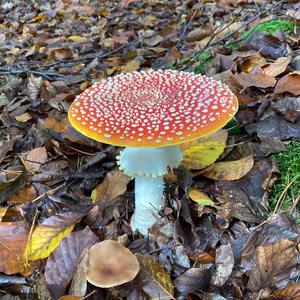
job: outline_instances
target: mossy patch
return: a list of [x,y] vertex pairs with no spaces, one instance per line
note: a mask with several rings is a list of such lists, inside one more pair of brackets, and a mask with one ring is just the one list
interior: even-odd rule
[[278,166],[281,173],[278,180],[275,183],[272,189],[272,192],[270,196],[270,204],[273,209],[277,202],[289,184],[293,181],[293,182],[287,190],[283,198],[281,207],[284,209],[289,209],[295,199],[299,196],[300,188],[300,142],[294,141],[287,145],[288,151],[275,154],[273,157],[277,160]]
[[205,67],[212,61],[213,57],[213,56],[210,52],[206,51],[204,51],[199,54],[197,58],[197,62],[195,66],[194,72],[197,74],[203,74]]
[[275,33],[280,30],[286,32],[287,34],[291,34],[294,32],[295,24],[296,23],[287,20],[281,19],[276,19],[261,23],[254,27],[246,31],[242,34],[243,39],[247,39],[253,32],[261,31],[271,35]]

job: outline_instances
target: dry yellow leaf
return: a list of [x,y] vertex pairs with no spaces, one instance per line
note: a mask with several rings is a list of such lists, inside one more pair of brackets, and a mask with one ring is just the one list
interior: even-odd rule
[[22,122],[22,123],[26,122],[31,119],[32,119],[32,117],[29,113],[25,113],[23,114],[22,114],[18,116],[15,117],[15,118],[18,122]]
[[135,60],[131,60],[133,61],[128,62],[126,65],[122,66],[121,67],[122,72],[132,72],[137,70],[140,66],[140,62]]
[[226,161],[216,162],[213,166],[209,168],[209,170],[203,173],[203,176],[205,176],[211,179],[218,180],[237,180],[241,178],[247,174],[252,168],[254,163],[254,160],[252,155],[250,155],[245,157],[238,160],[232,161]]
[[82,215],[72,212],[67,212],[67,213],[56,215],[51,217],[47,219],[41,224],[36,227],[31,236],[28,242],[26,252],[26,257],[32,261],[40,259],[47,258],[53,250],[55,250],[59,245],[61,240],[65,237],[72,231],[74,227],[76,222],[81,219]]
[[69,36],[68,39],[69,41],[74,42],[86,42],[87,40],[87,38],[83,36],[77,35],[71,35],[73,36]]
[[223,152],[226,145],[227,136],[228,136],[227,130],[222,129],[208,136],[189,142],[178,145],[183,152],[183,159],[182,164],[185,168],[190,169],[201,169],[205,168],[215,162],[222,152]]
[[34,231],[30,240],[30,243],[28,247],[28,260],[34,261],[35,260],[46,258],[50,255],[50,253],[58,247],[61,240],[69,234],[74,228],[75,224],[63,229],[58,227],[53,226],[39,225]]
[[170,277],[165,271],[161,265],[155,260],[155,258],[149,255],[145,255],[137,254],[137,257],[140,264],[140,272],[138,278],[138,280],[142,282],[143,289],[146,294],[152,299],[174,299],[174,286]]
[[8,207],[0,207],[0,222],[2,222],[2,219],[5,215],[8,209]]
[[206,194],[199,190],[195,188],[190,188],[188,192],[188,197],[189,195],[190,199],[197,203],[202,205],[206,205],[211,206],[209,205],[214,205],[214,203]]

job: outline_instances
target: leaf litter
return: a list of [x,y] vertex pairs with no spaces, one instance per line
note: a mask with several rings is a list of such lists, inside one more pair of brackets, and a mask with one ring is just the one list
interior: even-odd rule
[[[270,207],[269,196],[277,179],[281,176],[273,154],[289,149],[286,144],[300,142],[299,88],[300,84],[299,49],[299,3],[295,1],[176,1],[146,1],[126,0],[117,2],[103,1],[47,1],[35,2],[14,0],[1,3],[0,48],[1,61],[0,70],[0,201],[1,205],[0,242],[0,266],[3,285],[0,294],[15,295],[23,299],[25,294],[41,299],[83,299],[84,295],[91,299],[299,299],[299,196],[299,188],[289,205]],[[134,186],[129,178],[118,171],[115,161],[120,149],[93,141],[77,133],[69,124],[66,113],[75,96],[95,82],[115,74],[145,69],[150,67],[178,69],[206,74],[227,83],[239,99],[240,107],[234,122],[210,136],[181,145],[184,155],[182,166],[165,176],[165,208],[159,212],[160,219],[151,230],[151,236],[147,238],[132,235],[129,222],[133,211]],[[141,269],[136,279],[123,285],[105,289],[94,286],[86,282],[85,255],[97,241],[116,240],[138,257]]]

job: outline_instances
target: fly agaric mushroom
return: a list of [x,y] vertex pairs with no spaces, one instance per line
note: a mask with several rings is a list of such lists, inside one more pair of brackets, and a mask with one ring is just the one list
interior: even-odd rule
[[148,234],[148,230],[155,222],[157,213],[163,206],[162,196],[164,187],[163,176],[169,168],[176,168],[182,159],[182,155],[177,145],[212,133],[224,126],[236,113],[238,106],[238,100],[226,85],[207,77],[186,72],[167,70],[151,70],[120,74],[94,84],[77,97],[70,107],[69,114],[69,119],[72,125],[81,133],[98,141],[109,144],[126,147],[117,159],[120,169],[130,176],[135,177],[135,212],[132,217],[131,224],[133,231],[137,230],[144,235]]
[[111,240],[106,240],[92,246],[89,250],[88,255],[88,270],[86,275],[86,279],[92,284],[99,287],[107,288],[123,284],[130,281],[134,279],[138,273],[140,269],[139,263],[135,255],[129,250],[119,243],[115,241]]

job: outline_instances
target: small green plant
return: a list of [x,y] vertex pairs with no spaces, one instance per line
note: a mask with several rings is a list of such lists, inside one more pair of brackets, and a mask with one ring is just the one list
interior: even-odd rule
[[243,132],[244,132],[244,130],[241,124],[239,123],[234,119],[231,120],[227,123],[225,127],[228,131],[230,135],[235,136],[233,135],[237,135]]
[[210,63],[213,58],[213,56],[210,52],[206,51],[204,51],[200,53],[197,58],[197,63],[195,68],[194,71],[197,74],[202,74],[204,70],[208,63]]
[[291,34],[294,32],[295,24],[296,23],[287,20],[281,19],[275,19],[265,22],[261,23],[254,27],[246,31],[242,34],[243,39],[247,39],[253,32],[262,31],[260,32],[265,32],[269,34],[273,34],[277,32],[279,30],[286,32],[287,34]]
[[296,198],[299,196],[300,190],[300,142],[294,141],[287,145],[288,151],[278,153],[273,156],[277,161],[280,173],[279,179],[274,184],[270,198],[270,204],[273,209],[277,202],[284,192],[285,192],[282,199],[282,203],[281,207],[284,209],[288,209]]

